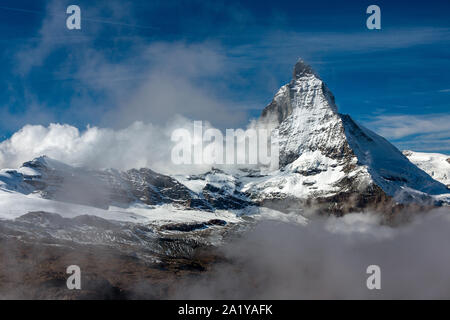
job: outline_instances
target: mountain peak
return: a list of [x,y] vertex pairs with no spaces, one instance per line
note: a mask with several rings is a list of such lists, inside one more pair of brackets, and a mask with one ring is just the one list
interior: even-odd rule
[[295,80],[301,77],[311,75],[318,77],[317,75],[310,65],[306,63],[303,59],[299,58],[296,64],[295,65],[293,72],[293,79]]
[[22,167],[30,168],[35,169],[41,169],[43,168],[57,170],[67,170],[72,168],[72,167],[62,162],[49,157],[45,155],[44,155],[37,157],[30,161],[28,161],[22,164]]
[[47,165],[47,161],[45,160],[49,159],[46,155],[42,155],[42,156],[37,157],[30,161],[28,161],[22,164],[22,167],[35,168],[42,167],[46,167]]
[[[270,104],[263,110],[261,117],[264,121],[275,121],[279,124],[293,114],[294,110],[303,114],[302,118],[305,118],[305,112],[313,113],[310,115],[320,121],[321,117],[329,119],[331,114],[337,114],[337,109],[333,95],[319,76],[304,60],[300,58],[295,65],[293,71],[293,80],[281,87]],[[322,110],[319,115],[317,110]],[[296,110],[300,109],[304,111]]]

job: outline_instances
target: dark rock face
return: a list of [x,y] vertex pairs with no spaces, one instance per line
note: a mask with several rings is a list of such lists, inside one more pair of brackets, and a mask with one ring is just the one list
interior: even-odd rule
[[[292,94],[282,96],[279,100],[274,100],[267,106],[263,110],[261,116],[262,119],[269,121],[275,120],[278,124],[288,117],[292,112],[292,107],[290,101],[292,98]],[[288,92],[291,93],[291,91]]]
[[176,202],[185,204],[192,198],[192,193],[183,185],[171,177],[159,174],[149,169],[141,169],[139,170],[133,169],[122,174],[126,184],[135,198],[147,204],[154,205],[164,203],[169,203]]
[[304,60],[300,59],[299,59],[295,65],[294,67],[292,79],[297,79],[304,76],[313,75],[317,77],[318,77],[314,70],[312,69],[310,65],[307,64]]
[[186,223],[172,224],[166,225],[162,228],[165,230],[174,231],[191,232],[190,231],[205,229],[211,226],[224,226],[228,223],[226,221],[218,219],[213,219],[206,222],[200,223]]
[[211,205],[214,208],[222,210],[231,209],[241,209],[247,206],[253,205],[246,197],[242,192],[234,191],[230,194],[226,188],[218,188],[208,183],[204,188],[202,193],[204,197]]

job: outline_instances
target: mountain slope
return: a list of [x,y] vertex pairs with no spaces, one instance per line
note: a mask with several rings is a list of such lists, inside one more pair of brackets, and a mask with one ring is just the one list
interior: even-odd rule
[[[169,204],[188,209],[196,209],[212,211],[218,209],[241,208],[249,204],[245,196],[234,190],[228,190],[225,184],[220,184],[220,179],[214,184],[204,176],[202,190],[193,191],[172,177],[160,174],[146,168],[128,170],[124,172],[111,169],[105,170],[93,170],[70,166],[45,156],[43,156],[25,163],[18,170],[8,169],[0,170],[0,189],[12,191],[24,194],[33,194],[47,199],[104,209],[114,206],[126,208],[133,205],[140,205],[157,206]],[[197,177],[189,177],[190,181]]]
[[436,153],[431,153],[417,152],[406,150],[402,152],[410,161],[420,168],[426,172],[434,179],[446,185],[450,189],[450,156],[442,154]]

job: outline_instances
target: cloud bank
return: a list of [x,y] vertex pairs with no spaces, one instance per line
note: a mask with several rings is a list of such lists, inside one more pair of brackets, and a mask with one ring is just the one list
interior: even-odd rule
[[[449,209],[440,209],[417,217],[409,224],[396,228],[380,225],[380,215],[351,213],[341,218],[315,219],[305,226],[265,221],[261,223],[241,238],[226,246],[224,253],[230,262],[215,268],[207,277],[182,283],[173,298],[210,299],[403,299],[415,299],[450,298],[450,252],[444,247],[449,241],[450,213]],[[381,269],[381,290],[368,290],[366,283],[369,276],[366,272],[368,265],[378,265]]]
[[85,166],[91,168],[108,168],[125,169],[147,167],[166,172],[170,169],[171,133],[174,128],[185,127],[189,129],[190,121],[180,117],[165,127],[137,122],[126,128],[118,130],[94,127],[87,127],[84,131],[80,131],[76,127],[65,124],[51,124],[47,127],[39,125],[27,125],[17,132],[9,139],[0,143],[0,168],[16,168],[24,162],[39,156],[44,155],[74,166]]
[[[257,136],[255,149],[250,148],[245,142],[245,135],[240,136],[233,141],[235,160],[234,164],[225,164],[224,160],[228,145],[225,132],[213,127],[209,122],[201,121],[201,129],[194,129],[195,122],[181,116],[176,116],[164,125],[155,125],[150,123],[136,122],[125,128],[116,130],[108,128],[88,127],[82,131],[71,125],[53,123],[46,127],[39,125],[27,125],[17,132],[10,138],[0,143],[0,168],[18,168],[25,162],[44,155],[73,166],[97,169],[113,168],[120,170],[126,170],[134,168],[150,168],[158,172],[168,174],[191,174],[200,173],[210,170],[212,166],[248,166],[249,160],[244,158],[244,163],[237,161],[237,155],[244,155],[248,158],[249,152],[256,150],[256,154],[263,152],[267,153],[275,150],[259,151],[260,146],[268,143],[270,136],[270,126],[259,125],[254,121],[249,124],[247,129],[265,129],[266,135]],[[177,162],[172,153],[177,151],[182,153],[189,152],[190,163]],[[208,136],[208,129],[213,129],[219,136]],[[215,158],[219,147],[222,151],[222,158]],[[257,158],[257,163],[267,165],[262,158]],[[182,128],[183,137],[177,136],[176,132],[180,133]],[[196,162],[196,157],[202,161]],[[243,134],[247,130],[242,128]],[[190,144],[185,148],[186,143]]]

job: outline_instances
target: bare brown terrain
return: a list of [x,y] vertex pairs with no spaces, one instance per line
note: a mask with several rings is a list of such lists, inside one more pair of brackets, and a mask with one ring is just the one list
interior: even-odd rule
[[[111,245],[81,244],[71,241],[65,241],[49,236],[45,238],[37,238],[24,232],[11,230],[0,224],[0,299],[162,299],[170,297],[174,292],[176,283],[183,279],[194,277],[204,273],[216,262],[221,259],[218,254],[213,248],[197,246],[188,257],[176,257],[162,254],[156,255],[158,262],[141,258],[129,248],[125,249]],[[81,268],[82,290],[69,290],[65,284],[70,274],[66,274],[66,268],[71,265],[77,265]],[[161,239],[166,242],[171,239]]]

